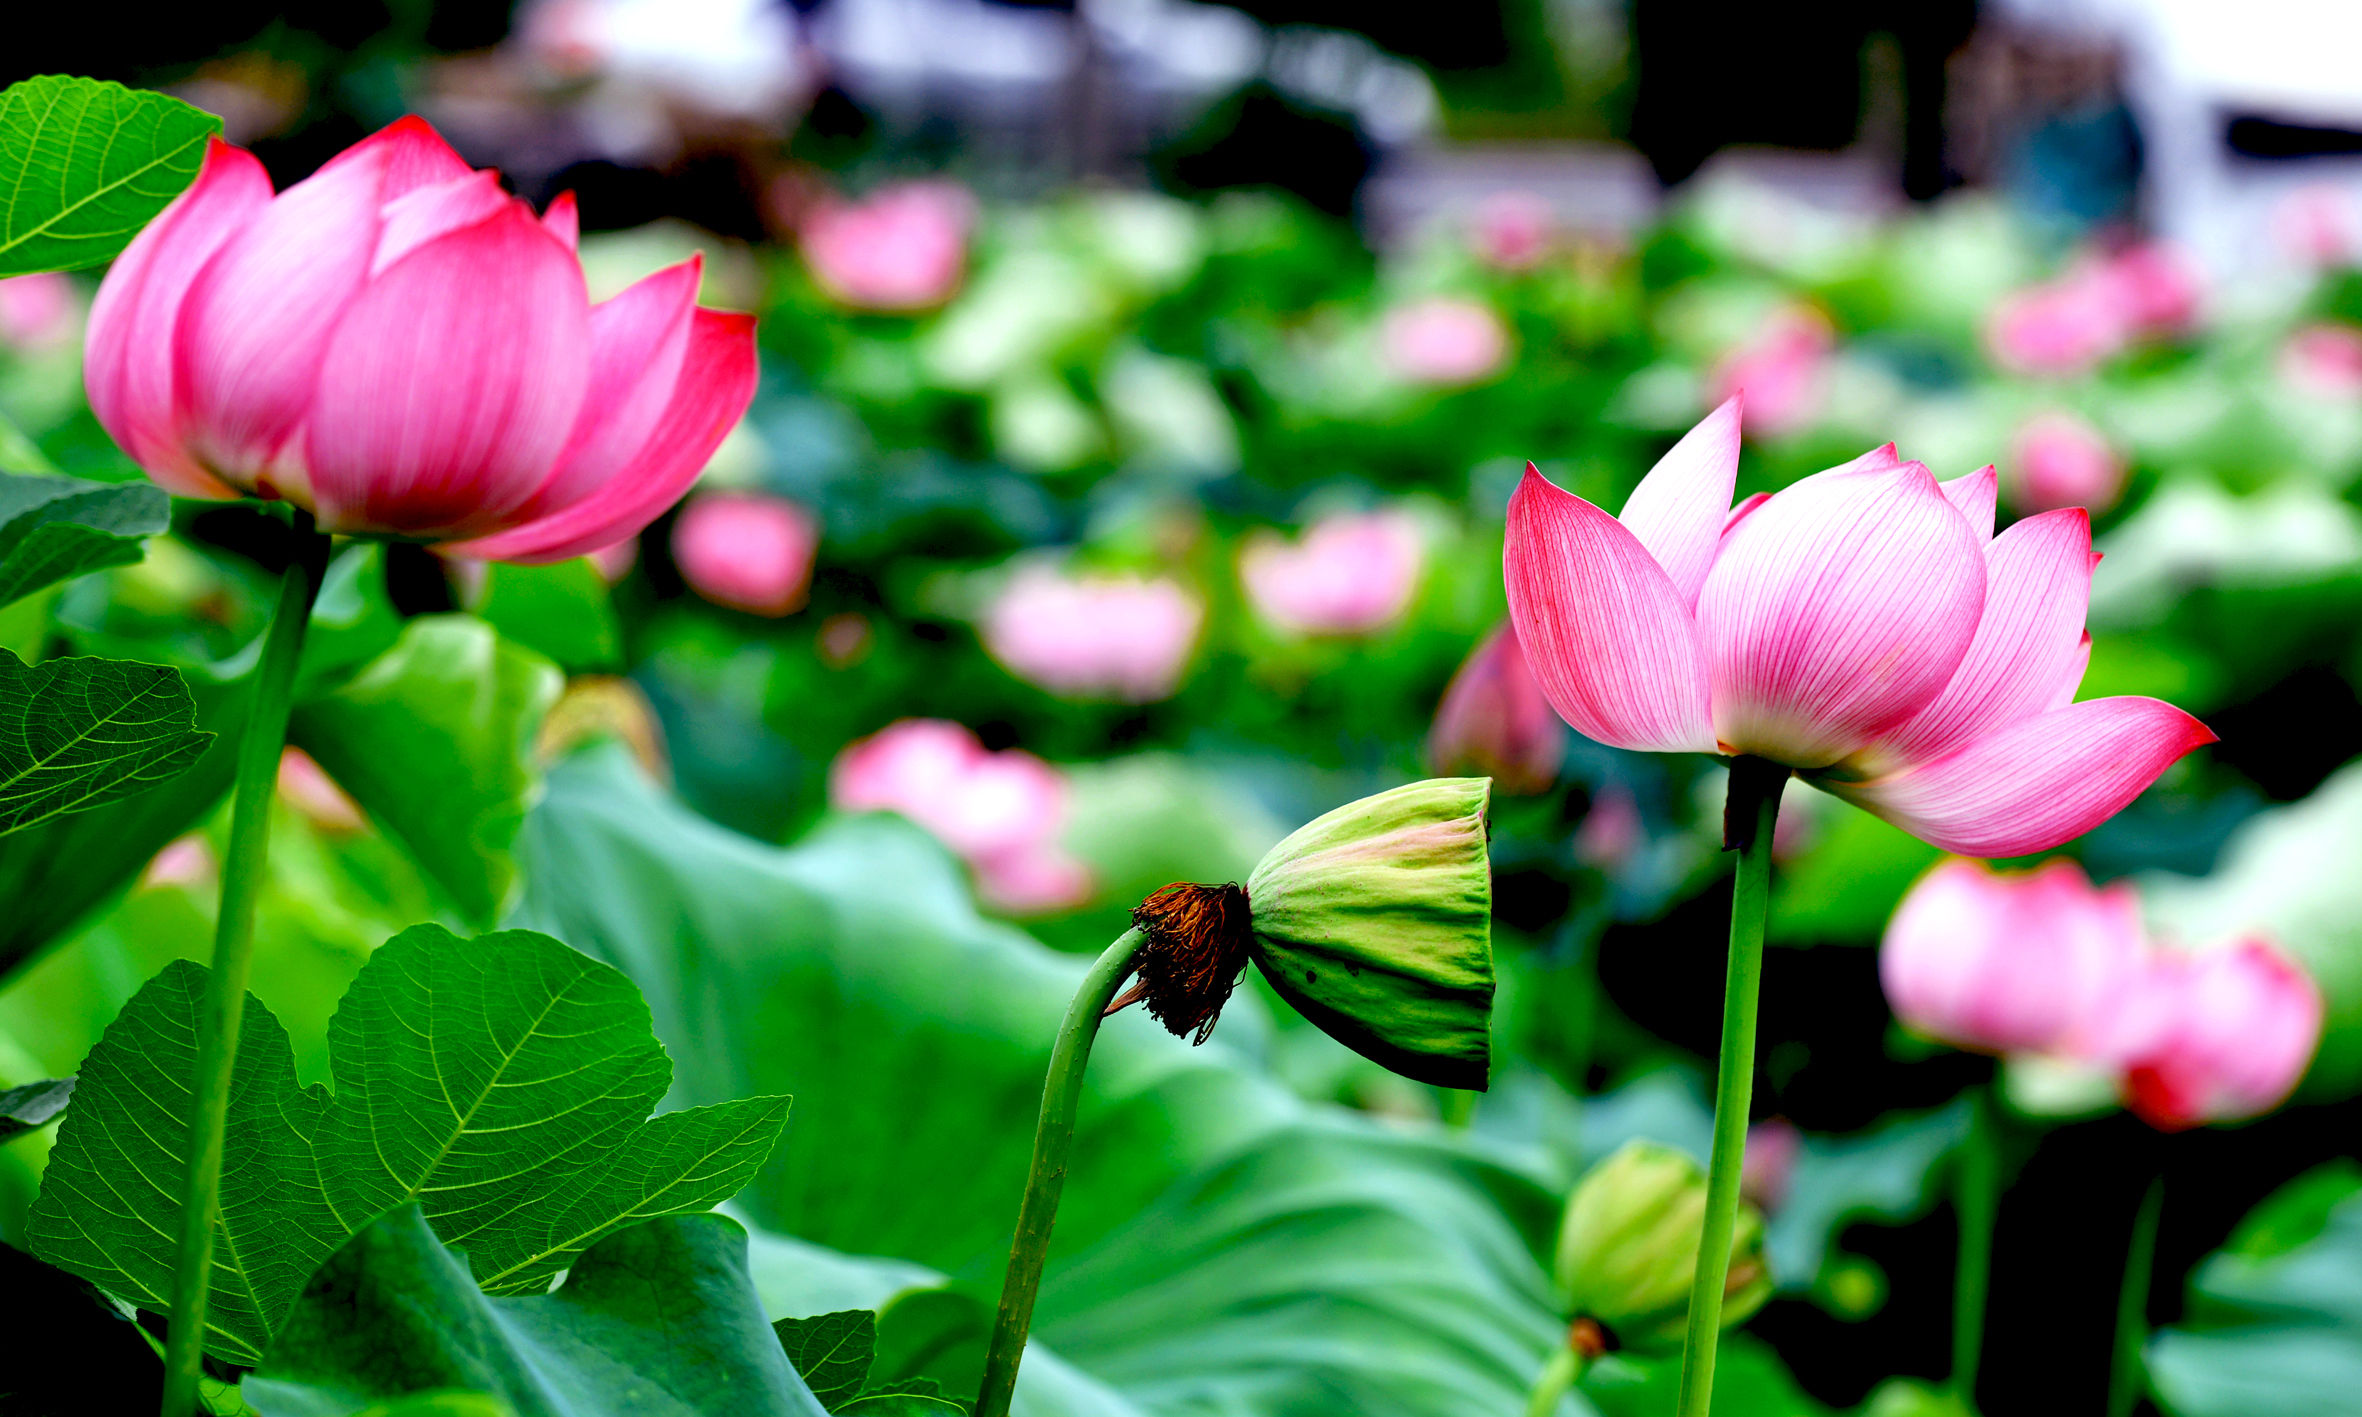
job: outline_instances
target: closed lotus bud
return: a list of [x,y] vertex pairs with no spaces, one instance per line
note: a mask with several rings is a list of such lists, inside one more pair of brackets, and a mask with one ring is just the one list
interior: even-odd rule
[[[1590,1169],[1576,1185],[1562,1223],[1554,1271],[1557,1288],[1572,1317],[1599,1322],[1626,1350],[1676,1350],[1682,1342],[1706,1205],[1707,1181],[1702,1169],[1686,1155],[1652,1142],[1633,1140]],[[1764,1304],[1773,1289],[1763,1251],[1764,1222],[1755,1206],[1742,1203],[1734,1233],[1722,1315],[1725,1328],[1742,1322]]]
[[1147,941],[1139,957],[1138,982],[1113,1008],[1139,1000],[1176,1036],[1192,1032],[1203,1042],[1250,957],[1289,1004],[1349,1048],[1409,1078],[1442,1086],[1482,1091],[1487,1085],[1492,971],[1490,943],[1491,887],[1486,824],[1487,778],[1418,781],[1339,808],[1302,827],[1265,855],[1244,886],[1174,884],[1151,895],[1133,914]]

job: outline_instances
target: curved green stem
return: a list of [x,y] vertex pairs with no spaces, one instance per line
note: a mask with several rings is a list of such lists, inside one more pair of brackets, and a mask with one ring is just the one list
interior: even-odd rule
[[1562,1399],[1580,1378],[1586,1365],[1585,1359],[1570,1346],[1562,1346],[1554,1354],[1539,1376],[1530,1394],[1526,1411],[1527,1417],[1554,1417]]
[[2161,1173],[2149,1186],[2135,1218],[2121,1283],[2107,1410],[2108,1417],[2129,1417],[2145,1386],[2141,1351],[2148,1337],[2147,1310],[2162,1203],[2164,1179]]
[[1955,1281],[1951,1388],[1971,1411],[1982,1346],[1999,1189],[2000,1151],[2000,1117],[1989,1087],[1981,1087],[1970,1093],[1971,1113],[1970,1128],[1957,1162],[1955,1200],[1959,1245]]
[[1706,1209],[1688,1309],[1677,1409],[1678,1417],[1705,1417],[1709,1410],[1731,1245],[1735,1227],[1752,1090],[1759,994],[1769,890],[1771,849],[1780,798],[1789,770],[1759,758],[1739,757],[1731,765],[1725,824],[1727,846],[1740,852],[1735,876]]
[[327,538],[313,531],[308,514],[297,513],[296,555],[286,571],[257,666],[236,764],[232,822],[222,875],[214,954],[199,1022],[186,1186],[165,1357],[163,1417],[186,1417],[197,1411],[229,1099],[250,969],[255,916],[264,876],[273,796],[305,634],[327,549]]
[[1085,1068],[1104,1015],[1147,939],[1143,932],[1133,928],[1111,945],[1090,968],[1063,1021],[1049,1063],[1029,1173],[974,1417],[1006,1417],[1010,1407],[1067,1167]]

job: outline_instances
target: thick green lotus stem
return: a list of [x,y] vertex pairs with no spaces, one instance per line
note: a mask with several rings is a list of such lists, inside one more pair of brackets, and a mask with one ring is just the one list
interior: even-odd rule
[[162,1417],[188,1417],[197,1411],[230,1092],[250,969],[256,910],[265,875],[271,808],[306,629],[326,557],[328,539],[313,530],[309,514],[298,512],[294,548],[257,666],[236,766],[231,829],[222,874],[214,953],[199,1025],[186,1187],[165,1358]]
[[1677,1410],[1679,1417],[1705,1417],[1709,1410],[1732,1238],[1735,1229],[1752,1089],[1763,944],[1768,912],[1771,852],[1780,796],[1789,775],[1786,768],[1754,757],[1739,757],[1731,765],[1725,821],[1726,844],[1740,853],[1735,876],[1706,1208],[1688,1310]]
[[1530,1394],[1526,1411],[1528,1417],[1554,1417],[1563,1398],[1580,1378],[1588,1361],[1571,1346],[1562,1346],[1554,1354],[1539,1376]]
[[1999,1187],[2000,1155],[2000,1117],[1989,1087],[1972,1092],[1970,1129],[1957,1162],[1955,1178],[1955,1207],[1958,1225],[1958,1256],[1955,1279],[1951,1386],[1965,1410],[1974,1410],[1973,1400],[1983,1339]]
[[1048,1068],[1030,1168],[974,1417],[1007,1417],[1039,1289],[1048,1245],[1065,1178],[1085,1069],[1103,1017],[1148,939],[1140,929],[1131,929],[1108,948],[1089,970],[1061,1025]]
[[2120,1290],[2107,1411],[2108,1417],[2129,1417],[2145,1388],[2142,1349],[2148,1337],[2147,1309],[2154,1264],[2154,1255],[2163,1197],[2163,1175],[2152,1180],[2134,1220]]

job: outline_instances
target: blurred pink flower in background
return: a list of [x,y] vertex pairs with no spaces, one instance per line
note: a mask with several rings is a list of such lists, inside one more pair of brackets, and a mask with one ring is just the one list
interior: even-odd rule
[[2110,1042],[2122,1065],[2127,1105],[2150,1124],[2166,1131],[2260,1115],[2283,1102],[2307,1070],[2321,1034],[2325,1006],[2318,986],[2302,968],[2267,940],[2247,939],[2228,946],[2200,951],[2154,950],[2148,960],[2148,976],[2132,998],[2123,1032]]
[[1511,190],[1492,193],[1475,210],[1473,226],[1476,252],[1485,263],[1502,271],[1525,271],[1540,265],[1550,252],[1555,233],[1555,215],[1548,201],[1529,191]]
[[1066,813],[1064,778],[1049,763],[1021,750],[988,751],[965,726],[944,720],[904,719],[844,748],[831,768],[830,799],[840,810],[894,810],[928,831],[973,868],[981,896],[1002,909],[1031,914],[1079,904],[1092,890],[1089,869],[1061,845]]
[[2180,252],[2162,243],[2147,242],[2082,257],[2056,279],[2017,291],[2000,302],[1987,322],[1986,341],[1997,363],[2015,373],[2060,377],[2082,374],[2138,339],[2169,338],[2186,332],[2194,322],[2203,291],[2196,269]]
[[575,252],[576,208],[565,196],[538,218],[488,171],[474,171],[422,120],[406,117],[353,146],[280,194],[252,155],[214,140],[195,183],[144,229],[109,270],[90,312],[84,378],[96,418],[157,483],[182,496],[284,498],[314,512],[323,531],[402,536],[481,560],[560,561],[636,533],[681,496],[752,399],[756,375],[752,317],[697,308],[700,263],[694,259],[656,273],[594,308]]
[[0,346],[31,352],[56,348],[71,338],[78,304],[72,280],[63,274],[44,272],[0,279]]
[[1827,363],[1835,344],[1834,332],[1824,315],[1808,305],[1787,305],[1771,315],[1751,338],[1722,356],[1710,380],[1716,404],[1742,394],[1750,427],[1775,436],[1807,426],[1819,414],[1824,399]]
[[639,547],[637,536],[632,536],[586,553],[602,580],[611,586],[620,582],[638,561]]
[[1879,958],[1881,981],[1896,1016],[1917,1032],[1972,1051],[2078,1055],[2092,1050],[2111,1026],[2112,1010],[2141,977],[2148,952],[2137,897],[2127,883],[2096,889],[2077,863],[2059,858],[2028,872],[1998,873],[1970,860],[1947,860],[1917,882],[1897,909],[1886,930]]
[[803,216],[799,234],[800,247],[818,285],[835,300],[857,309],[894,313],[922,311],[944,304],[957,292],[965,273],[969,232],[975,218],[975,200],[965,188],[951,182],[925,181],[886,186],[856,201],[826,196]]
[[1264,529],[1249,537],[1240,555],[1240,570],[1248,596],[1259,615],[1279,629],[1304,634],[1361,634],[1381,628],[1401,617],[1416,591],[1425,560],[1425,540],[1415,520],[1397,511],[1334,515],[1316,522],[1293,544]]
[[1430,768],[1439,775],[1461,771],[1492,777],[1499,792],[1542,793],[1555,783],[1565,754],[1564,729],[1533,677],[1511,626],[1504,622],[1470,655],[1451,681],[1437,711],[1427,744]]
[[2113,507],[2123,492],[2127,470],[2124,462],[2097,427],[2074,413],[2054,410],[2036,415],[2018,429],[2002,483],[2013,506],[2024,512],[2040,512],[2078,506],[2097,513]]
[[1995,474],[1991,467],[1940,485],[1924,465],[1902,460],[1891,444],[1732,509],[1741,427],[1735,398],[1704,419],[1639,483],[1618,518],[1553,485],[1530,465],[1509,506],[1503,564],[1513,622],[1531,668],[1557,712],[1580,733],[1610,747],[1762,757],[1938,846],[1966,855],[2010,856],[2048,849],[2105,821],[2212,732],[2172,705],[2138,696],[2074,700],[2090,656],[2084,625],[2093,569],[2088,516],[2076,508],[2030,516],[1994,537]]
[[2355,201],[2346,190],[2324,182],[2303,186],[2287,194],[2276,205],[2269,220],[2274,241],[2281,251],[2304,266],[2328,268],[2350,264],[2362,246],[2362,217],[2358,217]]
[[169,842],[151,859],[141,875],[140,886],[152,888],[197,884],[209,881],[217,871],[218,863],[211,846],[202,834],[191,832]]
[[1571,843],[1576,860],[1597,870],[1613,872],[1628,864],[1648,840],[1644,819],[1630,790],[1611,783],[1595,792]]
[[694,497],[676,518],[671,537],[672,554],[685,580],[700,596],[720,605],[758,615],[779,618],[804,605],[819,537],[818,523],[805,508],[785,498],[754,492],[713,492]]
[[1381,328],[1381,354],[1387,369],[1408,382],[1438,386],[1459,386],[1477,383],[1501,369],[1508,355],[1508,331],[1492,308],[1472,300],[1438,296],[1396,306],[1386,313]]
[[1742,1166],[1741,1191],[1745,1197],[1767,1213],[1778,1211],[1787,1196],[1803,1151],[1803,1133],[1793,1124],[1776,1116],[1755,1124],[1748,1129]]
[[304,751],[291,745],[282,750],[277,776],[277,791],[280,798],[318,828],[331,835],[348,835],[362,830],[366,817],[350,796]]
[[2117,311],[2128,336],[2139,338],[2168,338],[2188,332],[2196,320],[2203,290],[2198,269],[2183,252],[2164,242],[2144,240],[2092,258],[2081,278],[2102,285]]
[[1038,564],[1020,570],[987,609],[980,631],[991,655],[1020,678],[1055,693],[1080,697],[1102,696],[1143,704],[1168,697],[1177,689],[1203,621],[1203,607],[1191,593],[1172,579],[1098,575],[1070,577]]
[[2340,400],[2362,399],[2362,331],[2345,324],[2322,322],[2306,326],[2293,334],[2284,345],[2278,365],[2284,377],[2294,386],[2318,397]]

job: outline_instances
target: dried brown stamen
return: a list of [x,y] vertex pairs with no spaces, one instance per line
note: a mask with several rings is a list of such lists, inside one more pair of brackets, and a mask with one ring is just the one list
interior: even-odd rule
[[1195,1033],[1194,1043],[1204,1043],[1249,957],[1251,912],[1247,892],[1235,883],[1216,885],[1173,883],[1149,895],[1133,912],[1133,922],[1148,938],[1138,957],[1136,982],[1108,1006],[1108,1014],[1143,1000],[1151,1014],[1177,1037]]

